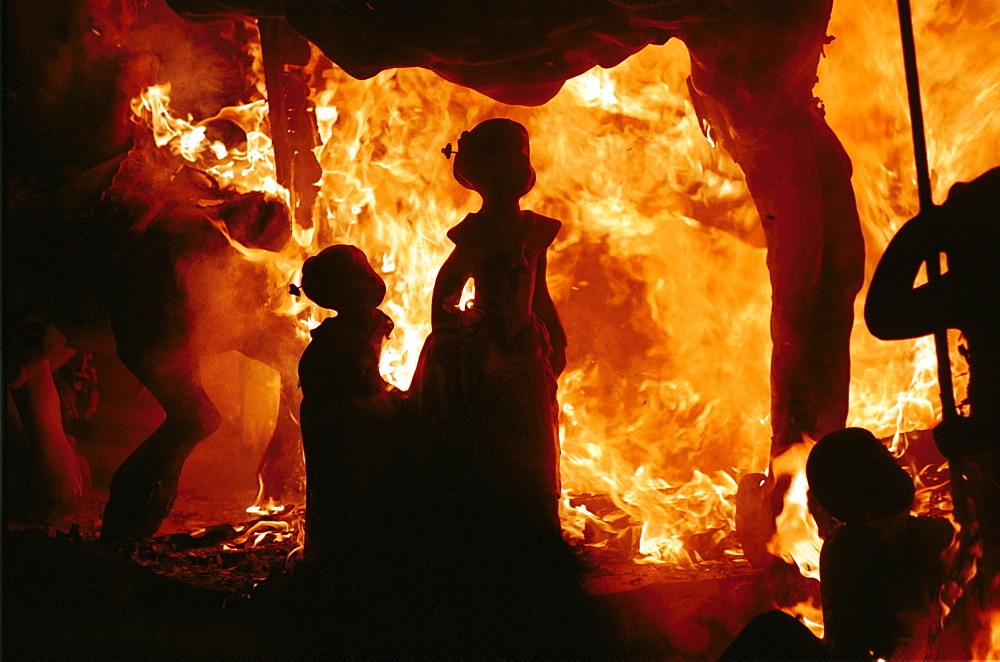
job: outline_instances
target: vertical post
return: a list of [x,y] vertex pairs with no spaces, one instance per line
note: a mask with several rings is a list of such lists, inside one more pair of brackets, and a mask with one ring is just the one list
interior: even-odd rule
[[[897,0],[912,132],[917,180],[920,214],[934,214],[935,208],[932,197],[924,126],[921,102],[910,5],[908,0]],[[947,329],[941,329],[933,333],[936,353],[938,376],[943,418],[949,419],[958,415],[954,394],[947,334]],[[929,282],[941,277],[939,255],[935,253],[926,260],[926,268]]]
[[313,226],[311,215],[322,171],[312,150],[316,145],[316,123],[314,109],[308,97],[307,79],[302,70],[309,61],[310,51],[308,42],[292,30],[283,18],[263,17],[258,19],[268,100],[268,108],[272,142],[275,155],[276,177],[279,184],[291,193],[293,215],[300,227],[307,229]]
[[284,66],[281,51],[281,19],[263,18],[258,20],[258,28],[260,35],[267,93],[269,122],[275,156],[276,179],[280,186],[292,191],[291,164],[293,152],[287,136],[289,130],[284,86],[283,81]]

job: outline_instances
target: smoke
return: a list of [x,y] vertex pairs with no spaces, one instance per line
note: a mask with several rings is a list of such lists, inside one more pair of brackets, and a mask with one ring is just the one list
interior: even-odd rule
[[154,54],[160,63],[156,83],[171,83],[175,92],[171,99],[172,106],[182,114],[191,114],[198,120],[215,114],[220,108],[253,100],[258,95],[251,81],[252,57],[246,52],[247,32],[253,28],[239,20],[224,20],[202,24],[184,20],[167,7],[162,0],[152,0],[142,10],[127,39],[127,47],[133,54],[148,53]]

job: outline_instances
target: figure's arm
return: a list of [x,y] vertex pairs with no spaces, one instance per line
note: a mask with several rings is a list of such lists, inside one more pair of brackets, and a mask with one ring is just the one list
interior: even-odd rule
[[547,261],[544,250],[538,258],[532,308],[534,313],[544,324],[549,334],[552,351],[550,362],[553,372],[558,377],[564,369],[566,364],[566,351],[567,341],[565,331],[559,319],[558,314],[547,287],[546,273]]
[[891,240],[874,273],[865,305],[865,320],[872,334],[883,340],[914,338],[930,334],[949,323],[953,295],[952,278],[945,274],[931,282],[914,288],[914,283],[921,266],[927,258],[932,259],[945,248],[941,241],[939,225],[931,214],[923,214],[907,222]]
[[439,270],[435,282],[432,298],[432,328],[436,329],[442,326],[457,325],[460,319],[460,312],[457,307],[463,290],[466,283],[472,274],[472,265],[470,257],[463,251],[456,247]]

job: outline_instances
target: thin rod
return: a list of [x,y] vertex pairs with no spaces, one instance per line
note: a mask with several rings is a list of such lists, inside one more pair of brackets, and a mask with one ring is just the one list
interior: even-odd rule
[[[920,213],[925,214],[933,214],[935,210],[931,190],[925,133],[922,110],[911,13],[909,0],[897,0],[912,132]],[[934,332],[937,367],[943,418],[947,419],[958,415],[955,401],[947,335],[947,329],[944,328]],[[936,252],[926,260],[927,279],[932,282],[941,277],[939,256]]]

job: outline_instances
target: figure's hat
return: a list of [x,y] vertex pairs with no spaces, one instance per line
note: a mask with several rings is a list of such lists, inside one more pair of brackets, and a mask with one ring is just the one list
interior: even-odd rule
[[534,187],[536,175],[530,161],[529,136],[523,124],[506,118],[493,118],[482,122],[468,132],[464,132],[459,140],[454,169],[455,177],[462,186],[480,192],[498,175],[506,177],[517,185],[519,195],[523,196]]
[[806,470],[810,493],[816,502],[834,518],[844,523],[856,522],[870,515],[890,516],[911,508],[915,493],[912,479],[896,461],[886,447],[868,430],[861,428],[849,428],[825,435],[813,448],[807,461]]
[[372,267],[364,253],[354,245],[338,244],[326,248],[318,254],[306,260],[302,268],[302,281],[301,288],[308,298],[320,306],[341,312],[346,309],[374,310],[383,300],[386,293],[385,283]]

